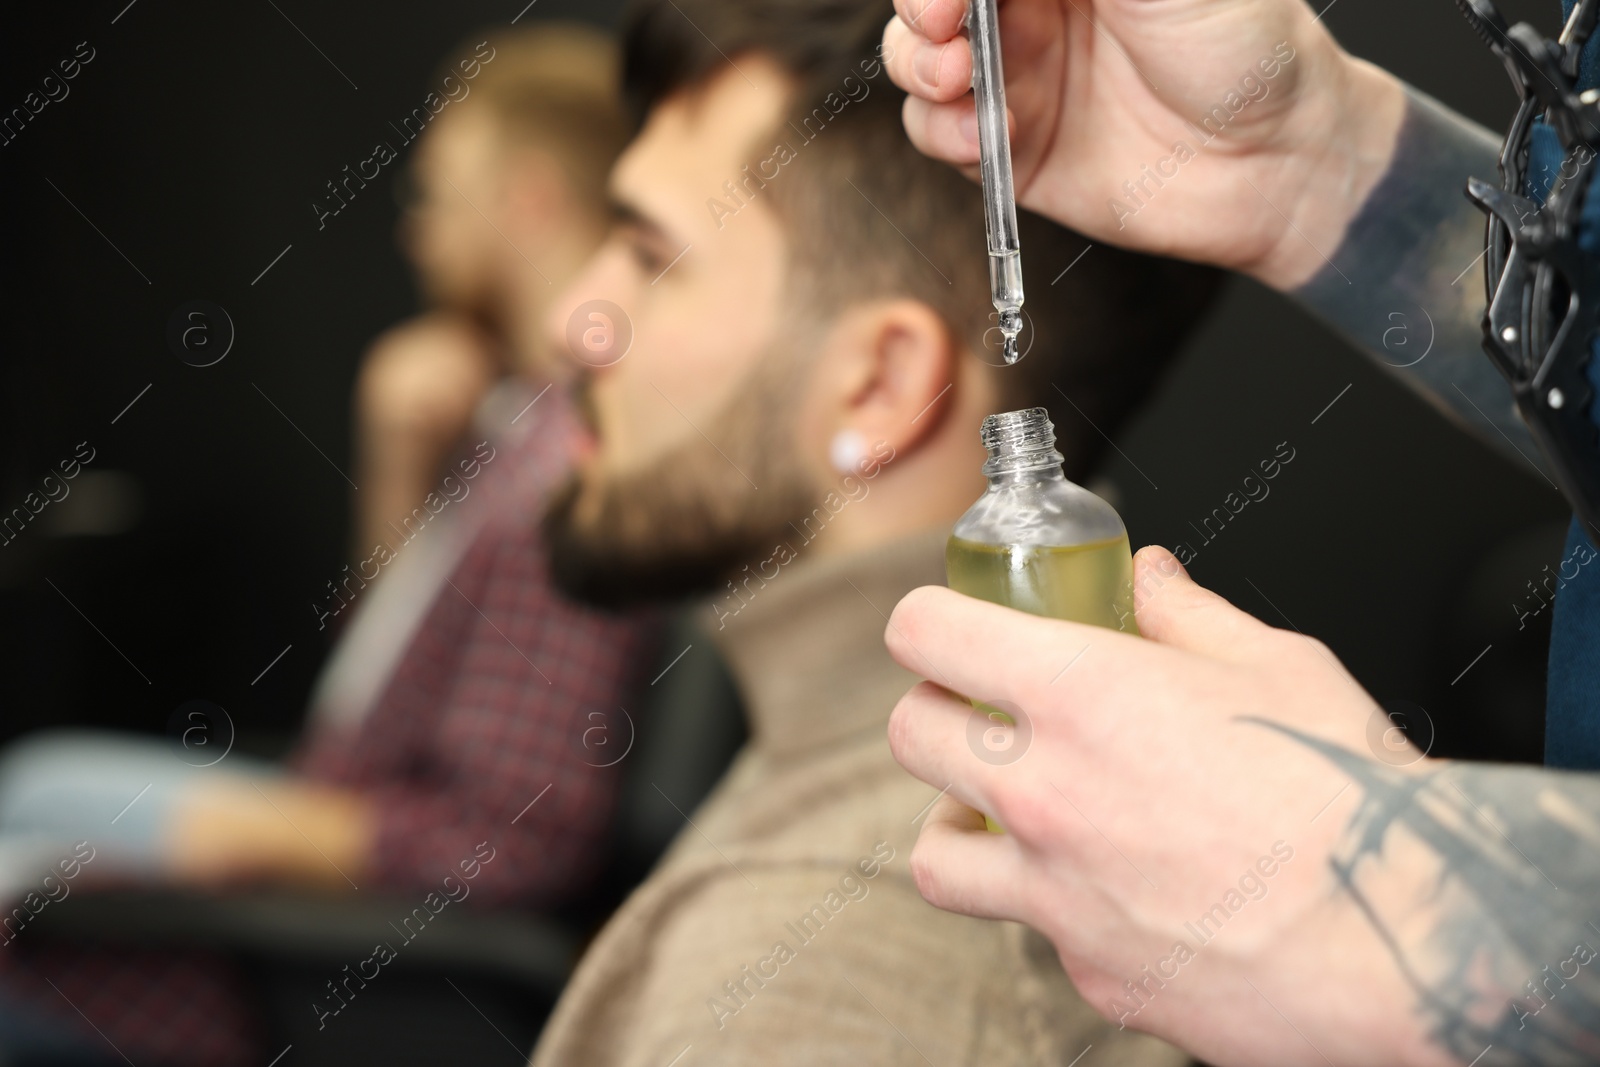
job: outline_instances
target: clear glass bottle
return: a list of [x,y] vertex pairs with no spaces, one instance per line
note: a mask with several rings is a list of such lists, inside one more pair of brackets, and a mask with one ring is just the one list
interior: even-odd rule
[[[1133,609],[1132,556],[1125,526],[1116,511],[1102,499],[1065,478],[1062,455],[1055,450],[1054,427],[1043,407],[988,416],[980,431],[989,456],[982,469],[989,480],[988,489],[958,521],[946,547],[947,583],[954,591],[1034,614],[1137,633]],[[993,722],[1015,725],[1012,715],[976,700],[973,707]],[[991,833],[1004,830],[986,814],[985,822]]]
[[1054,427],[1043,407],[988,416],[980,432],[989,457],[982,468],[990,487],[956,524],[946,549],[947,583],[955,591],[1041,616],[1081,622],[1137,633],[1133,609],[1132,562],[1129,540],[1122,519],[1108,503],[1064,477],[1062,455],[1055,450]]

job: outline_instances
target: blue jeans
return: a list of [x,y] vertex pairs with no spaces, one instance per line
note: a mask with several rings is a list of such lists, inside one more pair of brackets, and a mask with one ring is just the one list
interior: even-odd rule
[[164,739],[89,730],[56,730],[28,736],[8,746],[0,757],[0,900],[29,891],[55,862],[71,855],[74,843],[86,841],[95,849],[94,865],[135,875],[153,873],[159,864],[162,839],[180,793],[197,782],[216,777],[275,777],[284,773],[275,765],[233,754],[208,767],[195,767],[180,757],[183,753]]

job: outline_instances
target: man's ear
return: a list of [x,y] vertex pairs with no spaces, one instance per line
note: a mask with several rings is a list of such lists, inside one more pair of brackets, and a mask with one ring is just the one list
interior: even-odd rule
[[[826,418],[832,423],[818,428],[836,442],[841,434],[852,434],[860,446],[870,449],[883,442],[898,456],[910,454],[943,423],[962,384],[957,381],[961,349],[944,318],[926,304],[909,298],[858,303],[839,317],[823,355]],[[831,465],[837,468],[843,458],[836,450]]]

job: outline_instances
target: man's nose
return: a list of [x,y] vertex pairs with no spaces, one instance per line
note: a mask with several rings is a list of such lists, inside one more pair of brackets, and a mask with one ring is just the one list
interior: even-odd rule
[[568,330],[568,343],[577,359],[587,368],[598,369],[613,365],[626,356],[632,341],[632,325],[626,313],[619,305],[603,298],[587,301],[578,307],[569,319]]
[[578,284],[567,290],[556,303],[546,329],[564,362],[581,372],[590,372],[615,365],[627,355],[633,340],[633,324],[625,309],[613,300],[595,294],[595,287],[583,287],[581,278]]

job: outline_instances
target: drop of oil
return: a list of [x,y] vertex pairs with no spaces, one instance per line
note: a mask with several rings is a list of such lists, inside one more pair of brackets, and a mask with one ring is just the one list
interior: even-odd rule
[[1020,312],[1014,309],[1008,309],[1000,313],[999,323],[1003,338],[1003,354],[1006,364],[1014,364],[1020,357],[1018,346],[1018,339],[1022,326],[1022,320]]

